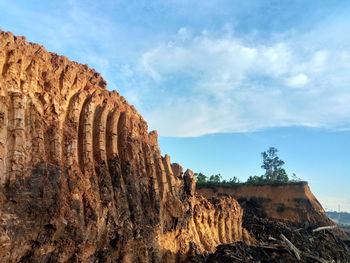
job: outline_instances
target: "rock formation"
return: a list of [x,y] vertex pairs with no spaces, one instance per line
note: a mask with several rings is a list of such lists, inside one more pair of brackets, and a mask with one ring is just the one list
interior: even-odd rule
[[180,165],[171,163],[168,156],[162,157],[157,142],[157,132],[148,132],[147,124],[132,106],[116,92],[106,90],[106,82],[98,73],[84,65],[69,61],[66,57],[47,52],[42,46],[26,42],[24,38],[0,31],[0,258],[5,262],[188,262],[197,255],[208,252],[213,252],[218,244],[242,240],[250,243],[250,237],[242,227],[242,209],[233,198],[227,197],[209,201],[196,195],[193,173],[188,169],[184,174]]

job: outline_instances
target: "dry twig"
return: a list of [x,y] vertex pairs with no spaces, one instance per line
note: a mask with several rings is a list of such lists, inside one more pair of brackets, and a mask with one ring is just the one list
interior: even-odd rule
[[292,250],[295,256],[298,260],[299,262],[301,258],[299,249],[294,246],[282,233],[280,236],[290,249],[291,250]]
[[313,230],[312,231],[312,232],[316,232],[329,229],[334,229],[338,227],[337,225],[333,225],[331,226],[327,226],[319,227]]

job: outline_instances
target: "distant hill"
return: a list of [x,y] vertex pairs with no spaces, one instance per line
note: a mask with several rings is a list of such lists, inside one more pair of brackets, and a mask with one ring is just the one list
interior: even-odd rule
[[326,212],[329,218],[336,222],[340,224],[349,225],[350,225],[350,213],[344,212],[338,212],[332,211],[334,212]]

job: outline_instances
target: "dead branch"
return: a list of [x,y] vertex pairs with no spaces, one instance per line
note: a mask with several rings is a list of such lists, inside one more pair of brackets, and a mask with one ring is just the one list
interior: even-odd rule
[[268,238],[269,241],[276,241],[278,240],[270,236]]
[[282,233],[280,236],[287,245],[288,246],[290,250],[292,250],[294,254],[298,261],[300,261],[301,258],[299,249],[294,246]]
[[338,227],[337,225],[333,225],[331,226],[327,226],[319,227],[313,230],[312,231],[312,232],[316,232],[329,229],[334,229]]
[[280,247],[276,246],[270,246],[260,245],[259,247],[266,249],[280,250]]

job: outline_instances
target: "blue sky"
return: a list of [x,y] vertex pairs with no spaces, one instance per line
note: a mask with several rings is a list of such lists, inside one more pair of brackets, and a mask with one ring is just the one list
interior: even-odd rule
[[103,74],[108,83],[109,89],[117,89],[148,121],[150,128],[159,130],[161,151],[170,154],[173,161],[179,162],[187,168],[208,173],[220,173],[226,178],[236,176],[244,180],[250,175],[262,175],[260,153],[270,146],[277,147],[289,173],[294,172],[302,178],[309,181],[313,191],[327,209],[337,209],[339,203],[342,210],[350,211],[349,177],[350,155],[350,73],[350,2],[329,0],[289,1],[272,0],[238,1],[234,0],[198,1],[189,0],[147,1],[76,1],[0,0],[0,28],[18,35],[25,35],[29,41],[42,44],[49,50],[63,55],[94,68]]

